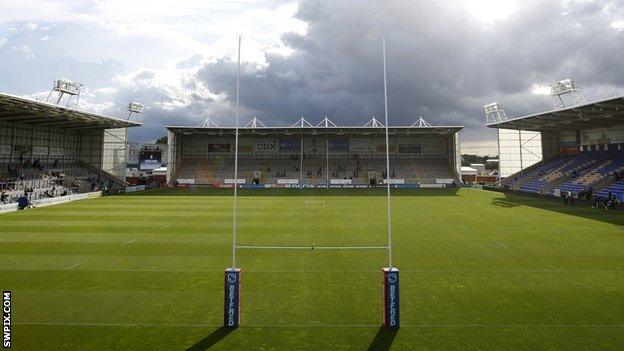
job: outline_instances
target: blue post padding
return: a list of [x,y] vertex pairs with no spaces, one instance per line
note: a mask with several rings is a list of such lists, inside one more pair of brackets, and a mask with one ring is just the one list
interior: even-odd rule
[[229,268],[225,270],[225,276],[224,285],[225,289],[224,300],[224,327],[229,328],[235,328],[239,326],[240,322],[240,313],[241,291],[241,269],[237,268]]
[[387,328],[400,328],[399,279],[399,270],[396,268],[382,268],[383,284],[383,326]]

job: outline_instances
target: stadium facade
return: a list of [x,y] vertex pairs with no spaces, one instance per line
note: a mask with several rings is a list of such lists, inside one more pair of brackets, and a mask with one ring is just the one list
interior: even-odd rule
[[[239,174],[238,183],[257,187],[338,187],[382,185],[388,178],[385,172],[385,128],[376,122],[362,127],[340,127],[326,120],[316,126],[303,123],[289,127],[266,127],[262,125],[248,125],[239,129]],[[459,134],[462,126],[434,126],[422,124],[402,127],[389,127],[390,143],[390,182],[398,186],[445,186],[459,181],[461,158]],[[168,126],[169,155],[167,180],[171,184],[187,184],[217,186],[230,186],[234,183],[233,166],[234,160],[235,128],[205,125],[200,127]]]

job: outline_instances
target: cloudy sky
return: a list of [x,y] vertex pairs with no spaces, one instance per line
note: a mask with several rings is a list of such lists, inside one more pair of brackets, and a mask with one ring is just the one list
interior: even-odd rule
[[0,5],[0,91],[25,96],[45,98],[54,78],[69,78],[85,84],[80,108],[124,118],[127,102],[137,100],[146,106],[144,114],[135,117],[145,125],[130,132],[132,141],[152,141],[165,134],[164,125],[197,125],[209,115],[220,125],[234,125],[236,49],[238,35],[242,35],[241,116],[243,122],[255,115],[267,125],[290,125],[302,115],[319,122],[326,114],[340,125],[361,125],[373,116],[383,117],[381,38],[387,37],[389,108],[390,125],[409,125],[421,115],[434,125],[465,125],[462,136],[464,152],[495,153],[495,133],[484,128],[483,105],[493,101],[501,103],[510,117],[552,109],[547,83],[569,77],[580,82],[588,100],[624,94],[624,2],[611,0],[539,0],[454,0],[436,1],[362,0],[310,1],[200,0],[185,1],[135,0],[1,0]]

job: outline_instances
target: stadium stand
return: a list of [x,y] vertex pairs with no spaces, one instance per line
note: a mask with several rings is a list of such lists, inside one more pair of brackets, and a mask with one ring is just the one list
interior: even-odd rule
[[[606,198],[610,195],[619,197],[620,201],[624,201],[623,183],[624,167],[624,115],[619,108],[624,100],[623,96],[537,114],[489,123],[488,127],[512,130],[526,130],[541,133],[543,161],[534,164],[502,180],[501,187],[524,192],[558,195],[569,192],[575,197],[592,198]],[[517,148],[523,148],[520,142]]]
[[[326,186],[330,183],[356,185],[378,185],[386,178],[384,128],[380,127],[300,127],[262,128],[248,127],[240,128],[239,153],[239,179],[244,179],[245,184],[294,185]],[[446,184],[459,181],[459,152],[458,133],[462,127],[391,127],[391,143],[390,178],[405,184]],[[169,183],[222,185],[234,179],[234,128],[205,127],[169,127]]]
[[126,128],[140,125],[140,124],[119,119],[10,95],[0,93],[0,181],[0,189],[4,194],[4,203],[15,202],[21,195],[27,195],[31,200],[97,190],[112,189],[125,186],[125,145]]

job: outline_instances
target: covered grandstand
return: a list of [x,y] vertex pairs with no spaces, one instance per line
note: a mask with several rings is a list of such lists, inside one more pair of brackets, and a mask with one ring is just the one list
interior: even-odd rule
[[139,123],[7,94],[0,93],[0,190],[4,195],[4,203],[10,203],[26,193],[32,200],[106,188],[111,189],[125,185],[126,151],[127,127],[141,126]]
[[[459,169],[461,165],[459,139],[460,126],[432,126],[421,119],[411,126],[389,127],[391,167],[389,177],[385,171],[385,129],[375,118],[362,127],[339,127],[327,118],[315,126],[303,119],[289,127],[266,127],[255,119],[244,127],[239,128],[239,183],[259,187],[332,187],[373,186],[384,183],[388,177],[397,186],[443,186],[459,182]],[[224,128],[206,123],[198,127],[168,126],[169,159],[168,178],[169,184],[187,184],[217,186],[231,186],[234,182],[233,176],[235,128],[231,127]]]
[[624,193],[624,97],[615,97],[594,102],[581,104],[574,106],[510,119],[487,124],[489,128],[537,132],[541,133],[541,149],[543,160],[502,180],[503,187],[526,192],[557,195],[564,191],[569,191],[576,196],[590,198],[591,196],[606,197],[610,194],[621,197]]

